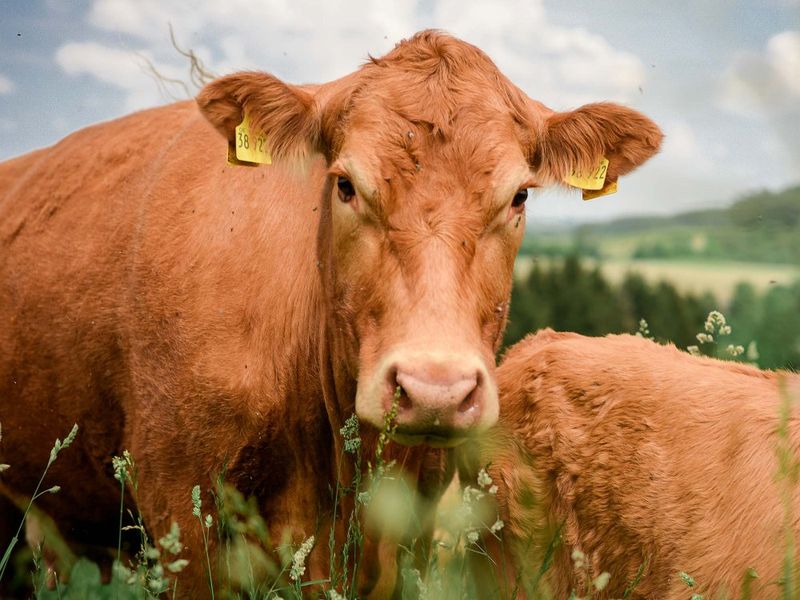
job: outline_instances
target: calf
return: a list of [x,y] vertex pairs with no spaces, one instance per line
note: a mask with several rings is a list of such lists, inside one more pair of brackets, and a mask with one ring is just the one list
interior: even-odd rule
[[594,338],[545,330],[528,337],[508,351],[496,374],[501,397],[500,421],[481,447],[482,457],[464,461],[462,476],[472,479],[479,464],[489,462],[504,526],[502,540],[489,535],[486,540],[497,565],[511,564],[499,583],[509,595],[518,585],[519,595],[531,594],[548,548],[556,543],[551,568],[537,587],[550,590],[555,598],[567,598],[572,591],[584,596],[602,571],[611,574],[607,585],[595,598],[618,598],[638,579],[630,598],[688,598],[692,593],[679,573],[686,572],[696,583],[694,590],[707,598],[738,597],[744,585],[750,587],[753,599],[779,597],[786,537],[800,533],[800,493],[787,474],[796,468],[781,466],[782,451],[796,465],[800,443],[800,424],[794,406],[800,398],[800,376],[794,373],[764,371],[742,364],[697,357],[638,337],[622,335]]
[[[138,508],[156,540],[176,521],[184,534],[190,561],[177,592],[191,598],[207,593],[201,534],[188,497],[194,485],[202,486],[205,507],[213,504],[210,491],[221,469],[242,492],[256,498],[276,541],[286,532],[295,543],[314,535],[325,540],[335,519],[340,543],[345,527],[329,490],[352,481],[353,467],[338,431],[353,412],[363,421],[363,455],[373,455],[377,434],[400,386],[394,441],[384,458],[397,459],[422,494],[435,501],[452,470],[449,448],[496,422],[498,411],[493,358],[505,325],[514,259],[524,234],[526,189],[556,183],[608,160],[607,183],[635,168],[658,150],[662,133],[649,119],[628,108],[602,102],[559,114],[528,98],[479,49],[441,33],[426,30],[340,80],[320,85],[291,85],[262,72],[237,73],[210,82],[193,102],[176,103],[82,130],[53,146],[0,164],[0,421],[3,427],[0,463],[10,463],[0,486],[8,495],[31,494],[53,440],[78,423],[82,429],[74,445],[52,467],[47,481],[61,484],[62,493],[41,498],[39,503],[77,543],[116,547],[119,493],[110,458],[128,448],[138,464]],[[395,586],[393,562],[368,559],[382,543],[369,537],[359,594],[385,597]],[[271,151],[271,165],[226,165],[227,149]],[[306,578],[327,578],[328,545],[319,542],[309,556]]]

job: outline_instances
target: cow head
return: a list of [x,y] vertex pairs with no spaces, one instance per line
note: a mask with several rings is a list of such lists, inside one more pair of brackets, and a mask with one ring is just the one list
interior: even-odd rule
[[253,127],[267,135],[274,158],[292,160],[314,152],[326,156],[329,176],[319,239],[322,274],[330,315],[329,332],[338,351],[334,358],[357,384],[356,411],[361,419],[380,427],[400,388],[396,437],[403,443],[451,444],[496,422],[499,402],[493,376],[495,355],[505,326],[514,260],[525,230],[525,202],[528,189],[560,182],[570,171],[591,171],[604,155],[610,161],[607,179],[614,180],[643,162],[658,150],[662,134],[650,120],[630,109],[614,104],[591,104],[571,112],[557,113],[530,99],[506,79],[480,49],[438,32],[422,32],[344,79],[320,86],[291,86],[265,73],[238,73],[211,82],[197,98],[206,117],[229,139],[246,111]]

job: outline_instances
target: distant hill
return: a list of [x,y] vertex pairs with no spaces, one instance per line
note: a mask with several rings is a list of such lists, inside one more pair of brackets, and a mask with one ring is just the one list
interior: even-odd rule
[[579,254],[601,258],[622,258],[724,260],[775,263],[800,264],[800,185],[775,193],[765,191],[750,195],[725,208],[689,212],[667,217],[644,217],[624,218],[606,223],[582,225],[571,231],[551,234],[538,232],[529,234],[523,244],[522,254],[563,255],[575,252]]

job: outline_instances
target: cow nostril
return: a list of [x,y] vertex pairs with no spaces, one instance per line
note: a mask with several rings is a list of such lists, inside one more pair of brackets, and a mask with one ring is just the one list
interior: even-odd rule
[[[405,390],[399,384],[395,389],[395,396],[399,391],[398,404],[398,411],[406,411],[412,409],[412,404],[411,400]],[[393,400],[394,402],[394,395]]]
[[479,408],[480,395],[483,384],[483,376],[481,372],[477,372],[475,378],[475,385],[460,403],[457,408],[458,413],[466,413],[475,409]]
[[465,413],[476,407],[477,403],[476,398],[477,394],[476,393],[477,389],[474,389],[465,397],[457,407],[457,411],[460,413]]
[[395,401],[395,397],[397,397],[398,409],[398,413],[407,411],[412,408],[412,403],[407,392],[403,388],[397,379],[398,369],[394,367],[387,372],[387,387],[386,400],[384,404],[384,411],[390,412]]
[[394,404],[396,398],[397,401],[397,412],[401,412],[411,409],[411,398],[408,397],[408,394],[399,383],[395,383],[394,389],[392,392],[392,399],[391,404]]

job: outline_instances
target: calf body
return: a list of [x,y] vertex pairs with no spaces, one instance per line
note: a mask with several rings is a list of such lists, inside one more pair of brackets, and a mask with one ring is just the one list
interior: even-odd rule
[[[178,589],[189,598],[206,593],[199,526],[191,515],[190,489],[199,484],[207,507],[219,472],[246,494],[255,496],[276,540],[287,530],[295,542],[330,530],[336,481],[351,482],[353,465],[343,458],[340,428],[354,410],[366,425],[380,427],[400,385],[396,434],[386,458],[396,458],[423,495],[435,500],[451,471],[448,448],[497,420],[494,355],[504,327],[514,258],[524,232],[524,189],[559,181],[571,171],[592,168],[606,156],[612,181],[655,153],[662,137],[657,127],[637,112],[612,104],[591,105],[569,113],[556,113],[523,95],[478,48],[436,32],[423,32],[343,79],[323,85],[292,86],[264,73],[237,73],[211,82],[196,98],[85,129],[49,148],[0,164],[0,421],[3,427],[0,461],[13,465],[3,474],[1,491],[14,498],[32,492],[53,440],[79,423],[79,438],[52,468],[46,484],[60,483],[61,495],[42,498],[40,503],[76,543],[114,547],[120,488],[112,473],[111,456],[130,449],[139,469],[138,508],[156,539],[176,520],[181,526],[191,561]],[[233,129],[248,116],[252,133],[266,135],[273,165],[232,166],[225,164],[226,145],[239,142]],[[385,597],[394,586],[393,565],[381,570],[368,556],[379,540],[369,540],[359,593]],[[307,578],[326,578],[327,544],[319,543],[310,556]],[[362,427],[364,456],[374,451],[376,428]]]
[[[523,582],[532,580],[553,537],[561,535],[549,575],[544,578],[557,598],[566,598],[572,590],[586,595],[592,578],[607,570],[611,577],[608,586],[594,598],[620,598],[643,564],[641,579],[630,598],[685,598],[692,593],[677,574],[683,570],[696,580],[698,592],[707,598],[738,597],[751,567],[759,576],[749,584],[754,598],[778,597],[786,535],[800,533],[800,491],[780,474],[778,452],[782,443],[796,462],[800,449],[800,424],[795,406],[800,398],[800,378],[795,373],[762,371],[746,365],[693,356],[628,334],[596,339],[545,330],[520,342],[507,353],[497,373],[501,399],[500,424],[484,448],[483,461],[491,461],[505,530],[505,546],[513,556],[514,573],[505,573],[510,582],[520,575]],[[786,437],[778,438],[782,405],[789,411]]]

